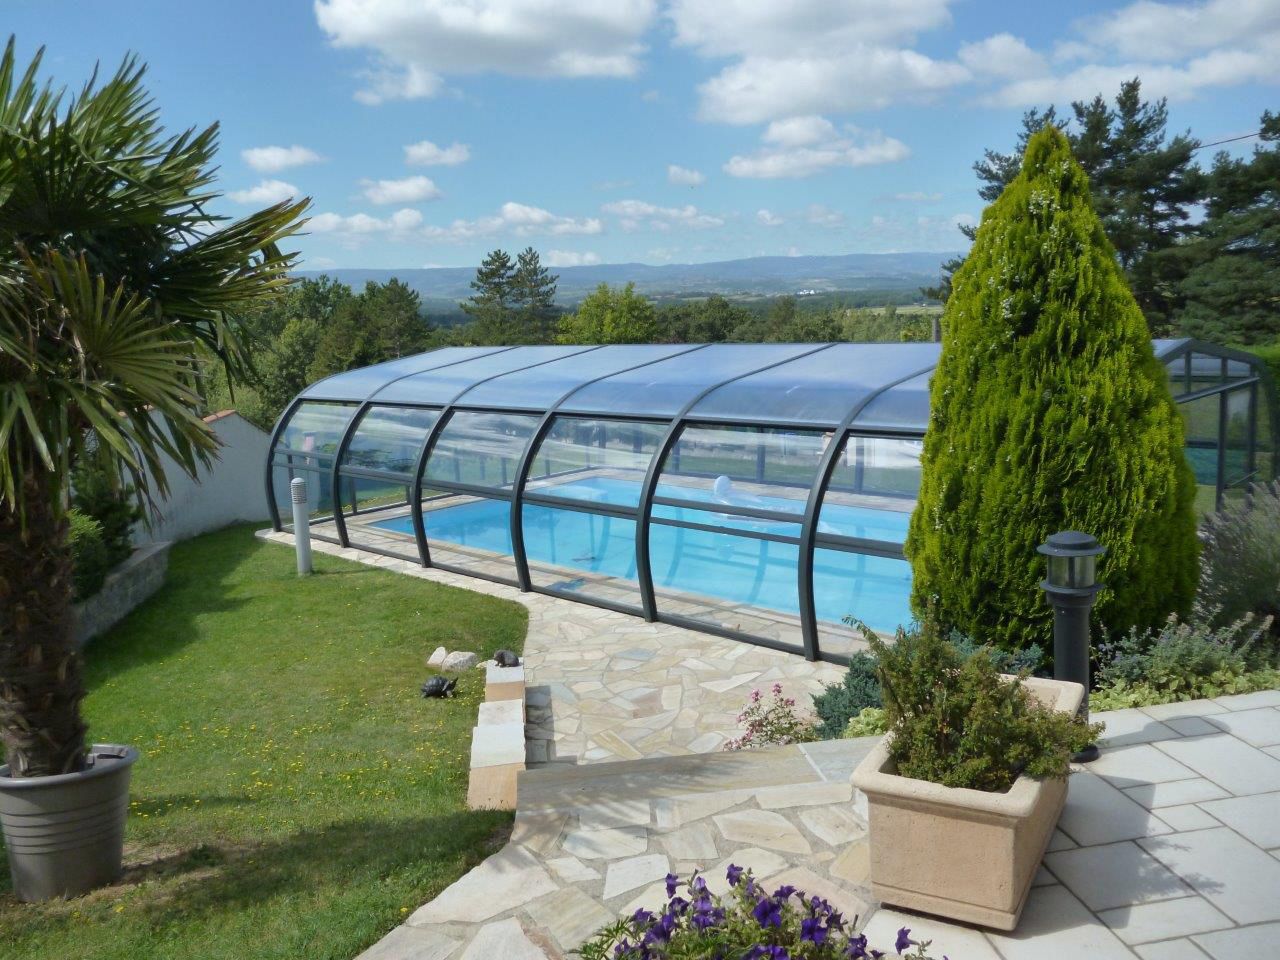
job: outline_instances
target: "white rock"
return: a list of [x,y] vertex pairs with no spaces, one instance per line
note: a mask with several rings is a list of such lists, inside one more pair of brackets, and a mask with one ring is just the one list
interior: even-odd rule
[[428,659],[427,663],[428,667],[439,669],[448,655],[447,649],[442,646],[438,646]]
[[474,667],[479,660],[475,653],[467,651],[455,651],[446,655],[441,664],[441,669],[448,672],[464,672]]
[[476,665],[476,669],[485,670],[492,666],[497,666],[496,661],[490,659],[481,661]]

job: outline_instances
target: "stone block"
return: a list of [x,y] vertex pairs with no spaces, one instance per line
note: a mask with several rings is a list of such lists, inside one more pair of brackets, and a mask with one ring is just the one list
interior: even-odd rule
[[483,726],[499,724],[520,724],[524,721],[523,700],[503,700],[499,701],[480,703],[478,713],[478,725]]
[[523,763],[525,755],[524,728],[523,722],[485,724],[473,728],[473,732],[470,767],[474,769],[484,767]]
[[492,666],[486,670],[486,678],[485,697],[486,701],[494,701],[518,699],[524,699],[525,676],[523,666],[509,667]]
[[525,767],[524,762],[472,768],[469,775],[468,796],[468,808],[475,810],[485,809],[506,810],[516,809],[518,775]]

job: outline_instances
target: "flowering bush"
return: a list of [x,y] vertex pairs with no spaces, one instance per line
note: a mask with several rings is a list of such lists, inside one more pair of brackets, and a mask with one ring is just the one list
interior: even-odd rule
[[[865,935],[855,933],[857,918],[848,921],[825,900],[783,885],[770,894],[753,879],[751,872],[730,864],[726,875],[731,889],[722,897],[710,892],[703,878],[695,873],[686,885],[671,873],[666,878],[667,903],[657,915],[643,908],[602,930],[576,952],[586,960],[676,960],[712,958],[727,960],[871,960],[885,956],[886,950],[872,949]],[[899,929],[892,951],[915,960],[929,960],[928,943],[911,940],[909,928]],[[683,886],[688,895],[678,893]]]
[[794,698],[784,696],[781,684],[775,683],[771,690],[772,698],[766,701],[758,689],[752,691],[748,702],[738,717],[738,724],[744,728],[742,735],[726,742],[723,749],[731,751],[770,745],[779,745],[808,742],[818,739],[817,730],[813,720],[797,713]]
[[867,707],[862,709],[858,715],[850,719],[841,736],[846,739],[881,735],[888,731],[888,722],[884,708]]
[[1160,629],[1151,631],[1132,630],[1115,642],[1098,645],[1098,690],[1091,695],[1091,707],[1096,711],[1245,693],[1275,687],[1280,680],[1275,655],[1265,641],[1273,618],[1247,613],[1228,625],[1219,626],[1217,609],[1201,610],[1185,622],[1172,615]]

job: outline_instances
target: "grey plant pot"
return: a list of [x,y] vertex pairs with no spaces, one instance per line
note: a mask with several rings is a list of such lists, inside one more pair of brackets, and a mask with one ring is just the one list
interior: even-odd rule
[[88,766],[81,772],[44,777],[10,778],[8,765],[0,765],[0,816],[16,898],[29,902],[78,896],[116,879],[121,874],[131,768],[140,755],[134,747],[97,743],[91,748]]

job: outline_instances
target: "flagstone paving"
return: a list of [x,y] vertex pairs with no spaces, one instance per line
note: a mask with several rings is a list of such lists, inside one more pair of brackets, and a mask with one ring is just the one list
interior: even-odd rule
[[728,863],[749,867],[761,881],[817,892],[865,924],[873,943],[887,943],[905,925],[954,960],[1235,960],[1280,954],[1280,691],[1097,714],[1108,725],[1101,760],[1072,773],[1065,809],[1017,930],[1003,934],[881,907],[869,898],[866,817],[848,777],[872,740],[835,741],[738,753],[721,752],[746,690],[778,680],[799,700],[840,671],[789,656],[559,600],[317,543],[316,549],[523,602],[531,611],[526,663],[536,712],[539,689],[547,695],[528,730],[549,747],[543,767],[522,774],[511,842],[357,958],[361,960],[560,960],[605,923],[628,911],[662,903],[664,873],[706,869],[709,886],[723,893]]

